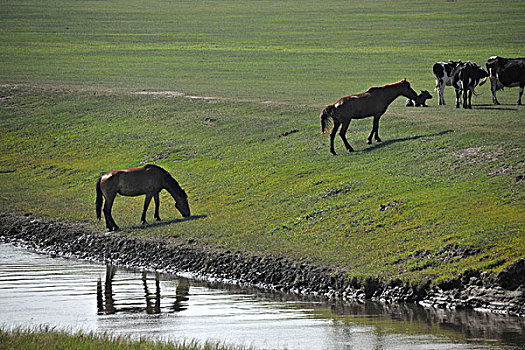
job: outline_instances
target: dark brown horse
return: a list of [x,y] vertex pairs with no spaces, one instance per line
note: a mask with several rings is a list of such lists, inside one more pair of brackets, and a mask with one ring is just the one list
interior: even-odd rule
[[345,135],[352,119],[361,119],[369,117],[373,117],[373,128],[367,140],[368,145],[372,143],[372,136],[374,135],[377,142],[381,141],[378,135],[379,123],[380,118],[385,112],[390,104],[399,96],[404,96],[410,99],[416,99],[418,95],[410,86],[410,84],[405,78],[402,81],[380,87],[371,87],[366,92],[359,94],[341,98],[334,104],[327,106],[322,112],[320,116],[321,121],[322,133],[327,133],[331,124],[333,123],[333,127],[330,134],[330,152],[335,155],[334,143],[334,139],[338,129],[342,125],[340,132],[340,136],[347,150],[353,152],[354,150],[348,142]]
[[111,171],[99,178],[96,184],[96,210],[97,218],[101,219],[101,211],[104,197],[104,214],[107,228],[111,231],[119,229],[111,215],[111,211],[114,200],[117,194],[125,196],[133,196],[146,195],[141,221],[142,224],[146,224],[146,212],[153,197],[155,204],[155,212],[154,217],[157,221],[161,220],[159,214],[159,192],[164,189],[170,193],[176,202],[175,206],[183,217],[190,217],[190,211],[186,193],[179,185],[175,179],[164,169],[155,165],[147,165],[140,168],[124,169]]

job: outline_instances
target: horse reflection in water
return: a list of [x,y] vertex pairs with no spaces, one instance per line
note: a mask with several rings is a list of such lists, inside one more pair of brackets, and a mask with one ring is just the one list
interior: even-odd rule
[[[155,292],[149,290],[147,272],[142,272],[142,284],[144,291],[145,306],[129,305],[116,307],[117,303],[115,300],[115,293],[113,289],[113,281],[118,267],[111,265],[107,265],[104,286],[100,278],[97,282],[97,307],[99,315],[104,315],[113,314],[120,312],[136,313],[146,311],[147,314],[158,314],[162,313],[161,304],[162,295],[161,297],[160,275],[157,271],[155,274]],[[189,299],[189,293],[190,285],[189,280],[182,278],[177,278],[178,283],[176,289],[175,299],[167,312],[179,312],[187,309],[187,302]],[[130,301],[124,301],[123,304]]]

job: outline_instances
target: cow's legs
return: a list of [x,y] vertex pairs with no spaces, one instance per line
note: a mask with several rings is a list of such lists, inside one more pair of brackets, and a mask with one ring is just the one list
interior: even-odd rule
[[349,119],[349,120],[342,123],[342,126],[339,134],[346,148],[349,152],[353,152],[354,150],[347,140],[345,134],[346,136],[346,133],[350,124],[351,119]]
[[444,92],[445,87],[445,83],[444,82],[440,80],[440,81],[438,84],[438,89],[439,101],[439,105],[445,105]]
[[497,82],[492,76],[491,78],[491,90],[493,98],[493,103],[497,105],[501,104],[498,102],[496,95]]
[[463,108],[465,109],[470,108],[470,109],[472,108],[471,104],[472,90],[469,88],[463,90]]
[[461,89],[457,89],[455,90],[456,94],[456,108],[460,108],[461,101],[461,97],[462,91]]
[[525,86],[520,86],[519,91],[519,95],[517,103],[519,105],[521,105],[521,101],[523,93],[524,93],[525,87]]
[[337,133],[337,131],[341,123],[338,120],[334,119],[333,120],[333,126],[332,130],[330,134],[330,151],[333,155],[337,155],[336,154],[334,147],[334,140]]

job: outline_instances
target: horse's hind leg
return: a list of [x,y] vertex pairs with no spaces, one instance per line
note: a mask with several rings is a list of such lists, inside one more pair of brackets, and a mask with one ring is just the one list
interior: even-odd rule
[[349,152],[353,152],[354,150],[347,140],[346,137],[346,133],[350,124],[351,119],[349,119],[349,120],[342,123],[342,126],[339,134],[346,148]]
[[141,224],[147,224],[146,217],[146,213],[150,203],[153,196],[149,194],[146,194],[145,203],[144,201],[144,206],[141,218]]
[[155,206],[155,212],[154,217],[157,221],[161,221],[161,219],[159,215],[159,210],[160,202],[159,193],[156,193],[153,198],[154,198]]
[[112,194],[114,195],[107,196],[105,201],[103,210],[105,218],[106,223],[106,227],[111,231],[115,231],[120,230],[118,226],[115,222],[113,218],[111,213],[112,207],[116,194]]
[[334,119],[333,120],[333,128],[330,134],[330,151],[333,155],[337,155],[336,154],[334,147],[334,140],[337,133],[337,131],[341,123],[338,120]]

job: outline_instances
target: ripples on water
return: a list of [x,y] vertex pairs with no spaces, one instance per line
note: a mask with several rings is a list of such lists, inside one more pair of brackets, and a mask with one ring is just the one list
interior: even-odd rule
[[151,272],[140,272],[82,262],[71,259],[55,258],[6,245],[0,245],[0,324],[8,327],[45,325],[83,331],[108,332],[117,335],[141,336],[166,340],[198,339],[203,341],[212,339],[234,344],[252,345],[259,348],[316,349],[522,349],[525,345],[525,322],[523,318],[466,311],[428,310],[413,304],[347,303],[330,303],[322,299],[304,298],[293,295],[200,282]]

